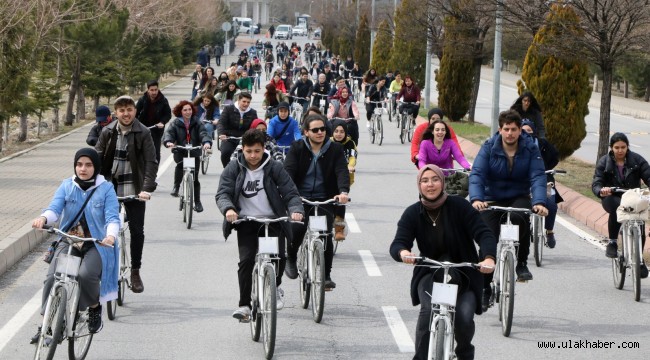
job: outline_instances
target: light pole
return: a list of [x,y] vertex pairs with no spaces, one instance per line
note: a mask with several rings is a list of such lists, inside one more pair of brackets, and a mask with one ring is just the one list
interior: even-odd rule
[[491,130],[491,134],[494,134],[498,129],[499,106],[500,88],[501,56],[502,48],[501,50],[502,40],[502,23],[501,4],[498,2],[496,12],[495,35],[495,40],[493,60],[493,93]]
[[376,34],[375,27],[375,0],[371,0],[371,15],[370,28],[371,32],[370,33],[371,37],[370,42],[370,64],[372,64],[372,51]]

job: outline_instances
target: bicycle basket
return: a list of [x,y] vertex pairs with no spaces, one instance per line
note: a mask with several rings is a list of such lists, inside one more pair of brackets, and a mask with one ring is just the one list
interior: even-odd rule
[[374,114],[378,115],[382,115],[383,113],[383,107],[379,106],[374,109]]
[[194,169],[195,167],[195,158],[193,157],[189,158],[185,157],[183,159],[183,168],[189,168]]
[[258,254],[279,254],[278,237],[258,237]]
[[81,257],[65,254],[61,254],[56,258],[55,273],[65,275],[76,277],[78,274],[81,261]]
[[469,193],[468,191],[469,187],[469,174],[462,172],[454,172],[446,177],[445,182],[446,192],[450,195],[455,195],[463,197],[467,197]]
[[650,220],[649,204],[650,198],[650,191],[636,188],[638,189],[630,189],[622,195],[620,205],[617,209],[617,221],[620,222],[630,220],[640,220],[645,221]]

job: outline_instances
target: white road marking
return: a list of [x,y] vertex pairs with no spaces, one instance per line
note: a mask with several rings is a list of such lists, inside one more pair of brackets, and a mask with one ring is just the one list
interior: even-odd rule
[[29,320],[38,309],[41,304],[42,294],[42,288],[0,329],[0,353],[9,342]]
[[390,329],[395,340],[399,348],[400,352],[404,353],[407,352],[415,352],[414,342],[411,338],[405,325],[396,307],[392,306],[383,306],[382,309]]
[[639,148],[643,147],[632,143],[630,143],[630,147]]
[[167,157],[167,158],[161,166],[160,165],[157,174],[157,179],[159,179],[174,161],[173,159],[173,155],[171,155]]
[[355,233],[361,233],[361,230],[353,214],[351,213],[346,213],[345,217],[345,221],[346,221],[350,232]]
[[599,239],[595,238],[586,232],[576,226],[567,220],[559,216],[556,217],[556,222],[560,223],[561,225],[577,235],[586,241],[599,248],[605,250],[606,247]]
[[381,272],[375,261],[375,260],[372,254],[369,250],[357,250],[360,256],[368,274],[368,275],[373,277],[382,276]]

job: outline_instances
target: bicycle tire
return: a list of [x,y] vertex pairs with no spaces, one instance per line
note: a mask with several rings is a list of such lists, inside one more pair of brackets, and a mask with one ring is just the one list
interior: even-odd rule
[[407,123],[407,128],[406,132],[408,137],[408,141],[411,142],[412,142],[413,136],[413,120],[412,116],[409,115],[407,119],[408,125]]
[[94,334],[90,333],[88,329],[88,324],[87,320],[88,316],[88,310],[77,314],[75,322],[73,326],[73,336],[68,339],[68,351],[69,359],[76,360],[83,360],[87,356]]
[[209,161],[210,157],[208,156],[204,156],[201,162],[201,170],[203,175],[205,175],[207,172],[209,164]]
[[[111,301],[107,301],[106,305],[107,311],[107,316],[109,320],[114,320],[116,315],[117,307],[117,301],[115,300],[109,300]],[[118,285],[118,290],[119,288],[119,283]]]
[[271,359],[273,356],[275,346],[277,318],[277,300],[276,277],[273,265],[267,264],[264,268],[264,285],[263,283],[264,298],[262,322],[263,334],[263,341],[266,359]]
[[218,133],[216,139],[217,145],[217,149],[220,150],[221,144],[221,140],[218,135]]
[[260,337],[262,327],[262,323],[260,313],[260,309],[258,301],[258,296],[257,292],[258,288],[258,277],[259,267],[255,265],[252,275],[251,300],[251,309],[250,322],[251,338],[253,341],[258,342]]
[[120,268],[120,277],[118,281],[118,289],[117,306],[123,306],[126,292],[128,286],[128,276],[130,273],[131,267],[131,263],[129,251],[130,237],[130,232],[128,228],[128,222],[125,227],[120,230],[122,234],[120,237],[119,247],[120,245],[120,260],[119,264]]
[[[63,324],[65,315],[67,292],[65,288],[61,287],[56,289],[54,296],[49,299],[45,310],[45,314],[41,328],[41,333],[37,344],[34,359],[53,359],[57,346],[60,342],[62,337]],[[47,347],[45,343],[47,338],[49,338],[51,343]],[[48,329],[52,330],[48,335]]]
[[378,145],[381,146],[383,142],[383,127],[382,118],[383,117],[379,116],[377,118],[377,130],[379,137],[378,141]]
[[194,189],[193,178],[193,174],[190,172],[187,177],[187,184],[186,182],[187,192],[186,208],[187,218],[187,229],[191,228],[193,212],[194,199],[194,195],[193,193]]
[[445,349],[446,323],[443,319],[439,319],[436,324],[432,324],[432,330],[436,330],[430,332],[429,347],[429,354],[434,355],[433,359],[444,359]]
[[374,122],[375,116],[374,113],[371,117],[368,130],[369,130],[370,139],[372,144],[376,143],[375,142],[375,124]]
[[640,299],[641,290],[640,277],[640,269],[641,263],[640,250],[639,252],[640,247],[641,235],[637,226],[631,226],[630,231],[632,233],[628,235],[632,238],[626,243],[632,244],[631,249],[629,256],[630,258],[631,272],[633,284],[633,291],[634,299],[637,303]]
[[333,255],[337,255],[336,254],[340,241],[333,240]]
[[405,138],[404,125],[405,119],[403,113],[401,116],[398,116],[397,126],[399,131],[399,136],[401,144],[404,144],[406,139]]
[[389,123],[390,122],[392,122],[393,110],[393,106],[392,101],[389,101],[388,116]]
[[307,232],[304,238],[303,243],[300,247],[297,261],[297,265],[299,273],[299,278],[301,305],[303,309],[307,309],[310,302],[310,298],[311,286],[308,272],[307,251],[307,244],[309,243],[308,234]]
[[515,290],[515,273],[514,264],[515,262],[512,253],[507,253],[504,264],[503,275],[503,286],[504,290],[501,295],[502,307],[502,335],[508,338],[511,332],[513,312],[514,308]]
[[312,315],[315,322],[320,323],[323,315],[325,298],[325,289],[324,285],[325,281],[325,265],[323,244],[317,241],[313,243],[312,262],[309,264],[313,267],[312,272],[314,276],[311,282],[312,310]]
[[534,254],[535,262],[537,267],[542,267],[543,251],[544,243],[542,235],[541,225],[542,219],[540,216],[534,216],[531,225],[531,235],[533,238]]

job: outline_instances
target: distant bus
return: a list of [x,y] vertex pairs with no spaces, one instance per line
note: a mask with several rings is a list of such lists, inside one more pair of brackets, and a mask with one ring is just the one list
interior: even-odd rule
[[305,29],[309,29],[309,24],[311,17],[310,15],[304,14],[303,15],[297,16],[296,19],[296,25],[300,27],[304,27]]
[[253,24],[253,20],[251,18],[239,17],[233,17],[233,22],[237,24],[238,29],[238,33],[247,33],[250,31]]

